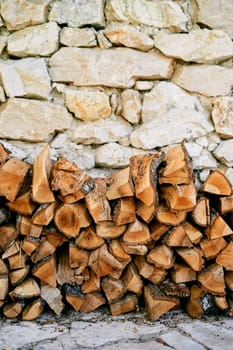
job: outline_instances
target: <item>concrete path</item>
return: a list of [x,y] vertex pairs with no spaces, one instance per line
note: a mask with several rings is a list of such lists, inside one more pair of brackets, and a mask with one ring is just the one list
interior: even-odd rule
[[233,350],[233,319],[222,317],[213,317],[203,318],[199,320],[193,320],[182,312],[171,312],[161,317],[159,321],[151,322],[145,313],[141,312],[114,317],[107,315],[104,310],[100,310],[93,313],[87,314],[79,314],[72,311],[68,311],[59,318],[50,313],[46,313],[35,322],[30,322],[0,319],[0,350],[13,350],[17,349],[32,350],[91,350],[95,349],[108,350],[190,350]]

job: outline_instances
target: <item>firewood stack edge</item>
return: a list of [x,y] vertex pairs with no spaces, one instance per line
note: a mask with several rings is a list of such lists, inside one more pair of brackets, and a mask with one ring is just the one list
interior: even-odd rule
[[200,189],[196,190],[194,172],[183,143],[168,147],[167,153],[141,154],[130,158],[129,167],[117,171],[107,178],[93,178],[65,157],[51,163],[49,144],[45,145],[31,166],[23,161],[9,156],[8,152],[0,144],[0,311],[7,318],[19,317],[23,320],[35,320],[47,306],[59,315],[65,307],[71,307],[78,312],[91,312],[106,303],[112,315],[118,315],[145,307],[152,321],[170,310],[184,308],[191,317],[200,317],[207,313],[216,313],[233,316],[233,199],[231,183],[221,171],[213,169]]

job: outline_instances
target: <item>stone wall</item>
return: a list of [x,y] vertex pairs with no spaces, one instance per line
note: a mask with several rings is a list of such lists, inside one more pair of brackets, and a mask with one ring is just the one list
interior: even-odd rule
[[44,143],[50,142],[53,160],[64,155],[93,176],[105,176],[114,169],[127,166],[130,155],[153,151],[184,140],[189,154],[202,182],[211,168],[219,167],[233,180],[233,98],[231,89],[233,85],[233,24],[232,20],[233,0],[42,0],[0,0],[1,21],[0,26],[0,82],[0,142],[14,155],[31,163]]

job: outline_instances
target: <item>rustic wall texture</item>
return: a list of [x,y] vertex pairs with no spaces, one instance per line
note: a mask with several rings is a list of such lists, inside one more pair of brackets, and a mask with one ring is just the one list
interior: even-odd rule
[[51,0],[0,0],[0,104],[0,142],[15,156],[31,163],[43,144],[50,142],[53,160],[64,155],[93,176],[105,176],[114,169],[127,166],[131,155],[150,152],[184,140],[186,147],[201,181],[205,179],[210,169],[220,167],[233,182],[233,97],[232,93],[233,79],[233,0]]

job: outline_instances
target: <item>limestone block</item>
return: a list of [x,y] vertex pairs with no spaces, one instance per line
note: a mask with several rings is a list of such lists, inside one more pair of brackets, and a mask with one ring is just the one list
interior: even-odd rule
[[96,37],[97,35],[98,46],[102,49],[107,49],[113,46],[112,45],[112,44],[107,38],[104,34],[103,30],[100,30],[98,31]]
[[98,27],[102,27],[105,23],[103,6],[104,8],[104,0],[65,0],[57,1],[57,0],[53,3],[49,17],[49,21],[55,21],[61,24],[67,23],[71,27],[80,27],[86,25],[92,25]]
[[31,141],[32,142],[48,141],[51,136],[57,131],[62,131],[71,127],[72,117],[67,111],[65,107],[48,102],[37,101],[32,99],[10,98],[9,100],[0,106],[0,137],[8,139]]
[[77,28],[65,27],[61,30],[60,35],[60,43],[66,46],[79,47],[93,47],[97,45],[96,37],[96,33],[94,29],[92,28]]
[[131,147],[127,147],[119,145],[118,143],[111,142],[109,143],[104,145],[97,148],[96,153],[96,165],[101,166],[99,167],[115,168],[119,168],[128,166],[130,157],[139,154],[145,153],[145,151]]
[[76,126],[71,134],[70,138],[72,142],[80,143],[85,145],[94,144],[102,144],[112,142],[120,142],[126,138],[130,138],[129,137],[132,131],[131,125],[122,119],[118,117],[116,120],[107,118],[109,119],[103,120],[103,119],[92,122],[87,122],[85,123],[81,122]]
[[173,2],[169,0],[160,1],[138,0],[109,0],[106,5],[105,13],[108,21],[116,21],[129,23],[136,24],[144,24],[150,26],[154,26],[160,28],[181,29],[185,29],[185,26],[188,19],[179,6]]
[[132,87],[137,79],[166,79],[170,77],[173,71],[173,60],[155,52],[146,53],[128,48],[115,48],[104,50],[97,48],[79,48],[63,47],[50,58],[50,75],[53,81],[72,83],[78,86],[96,86],[100,85],[112,87],[127,88]]
[[111,114],[111,107],[109,101],[109,96],[105,93],[100,91],[90,90],[85,90],[65,89],[65,101],[66,105],[70,111],[74,113],[75,117],[84,121],[94,121],[100,119],[108,118]]
[[47,67],[44,58],[26,58],[19,60],[0,60],[0,75],[3,86],[7,96],[10,97],[20,96],[47,99],[49,94],[51,90],[50,78],[48,74]]
[[195,169],[214,168],[217,168],[218,165],[216,160],[211,153],[207,149],[203,149],[201,153],[197,158],[193,158],[192,161],[194,170]]
[[5,94],[4,90],[2,86],[0,86],[0,102],[5,102],[6,100]]
[[209,117],[209,112],[203,108],[198,98],[195,96],[190,95],[172,83],[168,82],[160,82],[153,88],[151,92],[145,94],[145,95],[142,107],[142,119],[143,123],[138,128],[134,130],[130,137],[131,145],[137,148],[151,149],[179,142],[185,139],[195,138],[209,133],[214,129]]
[[149,36],[141,32],[133,26],[132,25],[124,24],[120,24],[114,23],[107,26],[108,27],[104,30],[104,34],[114,45],[124,46],[137,49],[143,51],[147,51],[154,47],[153,41]]
[[181,59],[188,62],[207,63],[211,63],[225,60],[233,55],[233,44],[230,37],[222,31],[216,30],[201,29],[197,29],[192,31],[188,33],[170,34],[164,31],[158,32],[154,37],[154,43],[156,47],[166,55],[172,57],[176,58]]
[[154,84],[152,81],[147,81],[140,80],[136,81],[134,88],[137,90],[142,91],[151,90],[153,88]]
[[191,92],[194,92],[202,94],[206,96],[218,96],[227,95],[231,92],[231,88],[233,84],[233,69],[220,66],[216,65],[200,65],[196,65],[178,66],[171,80],[176,84],[185,89]]
[[49,4],[52,0],[38,0],[34,1],[28,0],[1,0],[1,14],[6,24],[8,30],[18,30],[30,26],[40,24],[46,22],[47,13],[47,9]]
[[1,55],[3,51],[6,46],[7,42],[7,35],[2,35],[1,33],[0,38],[0,55]]
[[33,56],[48,56],[55,52],[58,48],[59,40],[59,33],[60,29],[55,22],[50,22],[41,25],[29,27],[15,32],[8,37],[8,42],[7,49],[8,53],[14,56],[20,57]]
[[221,29],[227,33],[233,38],[233,22],[232,18],[233,10],[233,1],[217,0],[196,0],[197,5],[198,7],[197,12],[197,16],[196,21],[204,24],[211,28]]
[[233,137],[233,97],[227,96],[223,97],[219,97],[214,99],[214,106],[212,112],[212,117],[215,127],[216,132],[220,135],[220,137],[225,139]]
[[141,112],[141,101],[140,94],[139,92],[132,89],[128,89],[123,91],[121,95],[122,109],[121,115],[132,124],[138,124],[140,120]]
[[233,139],[228,139],[230,140],[221,141],[221,142],[216,149],[215,148],[214,154],[217,159],[224,164],[229,167],[233,167],[233,151],[232,153],[233,147]]

